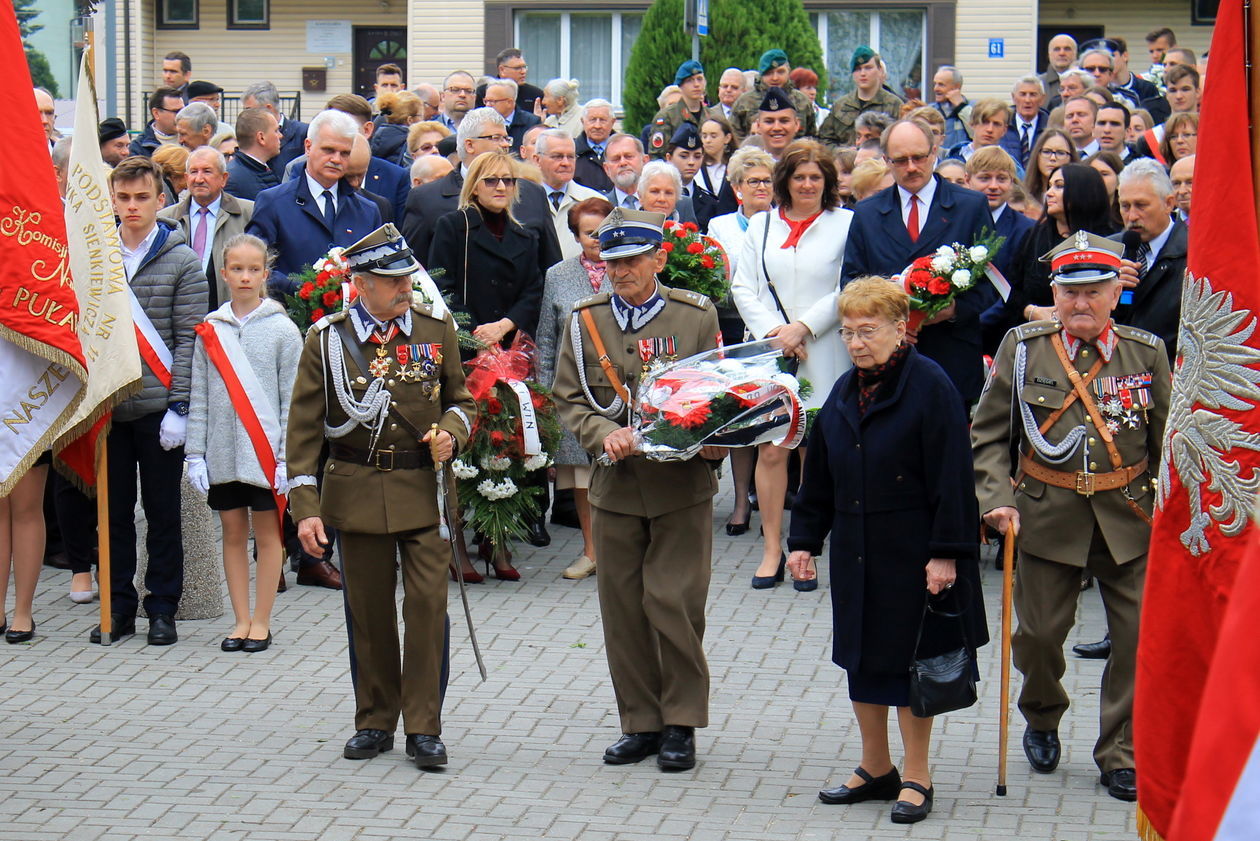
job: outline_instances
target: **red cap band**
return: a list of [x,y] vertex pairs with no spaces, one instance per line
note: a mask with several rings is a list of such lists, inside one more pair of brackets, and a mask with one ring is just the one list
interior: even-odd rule
[[1120,260],[1114,253],[1107,251],[1081,250],[1071,250],[1060,254],[1053,258],[1051,265],[1052,272],[1057,272],[1075,267],[1094,266],[1104,266],[1119,270],[1121,265]]

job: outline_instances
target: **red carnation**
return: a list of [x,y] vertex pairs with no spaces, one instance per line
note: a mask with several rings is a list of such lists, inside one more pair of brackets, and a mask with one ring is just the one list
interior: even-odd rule
[[694,223],[690,222],[684,222],[682,226],[687,232],[692,233],[697,233],[699,230],[698,226]]
[[673,235],[678,238],[684,238],[688,236],[687,230],[684,230],[682,226],[676,226],[671,229]]
[[312,311],[311,316],[313,322],[317,321],[323,318],[326,314],[325,310],[321,308],[317,308]]
[[489,396],[486,401],[485,406],[487,412],[494,415],[498,415],[502,410],[503,406],[501,401],[492,396]]
[[911,264],[912,268],[925,270],[930,269],[933,258],[933,255],[928,255],[917,259]]
[[340,293],[336,291],[328,291],[323,294],[322,301],[325,307],[331,308],[336,306],[340,301]]
[[701,254],[704,250],[703,244],[697,241],[695,241],[688,244],[686,249],[689,254]]
[[934,277],[928,282],[927,287],[928,291],[934,295],[946,295],[950,293],[952,289],[951,283],[943,279]]
[[299,297],[304,300],[309,300],[315,289],[314,284],[310,282],[305,282],[300,288],[298,292]]
[[320,271],[316,276],[316,281],[322,284],[326,283],[330,279],[331,275],[328,271]]
[[494,429],[490,434],[491,443],[497,447],[501,447],[505,441],[505,436],[503,432]]
[[661,248],[664,252],[669,253],[673,251],[674,247],[674,243],[670,242],[662,242]]
[[663,228],[667,230],[673,227],[676,223],[672,220],[666,220],[664,223]]
[[702,256],[700,261],[702,266],[707,269],[713,269],[715,266],[715,262],[711,255],[706,254]]

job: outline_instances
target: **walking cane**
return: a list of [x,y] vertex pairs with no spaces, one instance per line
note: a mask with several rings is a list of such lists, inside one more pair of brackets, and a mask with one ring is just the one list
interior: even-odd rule
[[1011,620],[1015,547],[1018,529],[1011,521],[1004,536],[1001,629],[1001,675],[999,737],[998,778],[995,795],[1004,797],[1007,793],[1006,778],[1009,729],[1009,689],[1011,665]]

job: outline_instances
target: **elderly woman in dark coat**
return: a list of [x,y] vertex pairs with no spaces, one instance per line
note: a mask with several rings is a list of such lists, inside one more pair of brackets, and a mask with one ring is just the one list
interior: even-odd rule
[[[538,378],[543,385],[550,387],[554,379],[556,359],[562,344],[571,338],[562,332],[575,303],[594,294],[611,290],[596,233],[602,221],[613,210],[612,203],[601,197],[591,197],[573,205],[567,211],[568,227],[583,250],[579,255],[552,266],[546,276],[537,336]],[[592,536],[588,492],[591,470],[590,460],[572,432],[565,428],[556,458],[556,491],[573,488],[575,505],[583,537],[584,551],[563,573],[565,579],[580,580],[596,572],[596,556]]]
[[[914,717],[909,706],[909,671],[921,621],[924,625],[918,655],[927,657],[953,650],[965,641],[971,652],[988,641],[978,570],[978,518],[966,413],[960,396],[943,370],[906,341],[908,298],[899,286],[878,277],[852,281],[838,297],[843,337],[855,366],[838,380],[817,417],[809,440],[802,488],[791,521],[789,566],[795,579],[816,577],[814,557],[821,554],[824,540],[831,533],[830,570],[834,625],[833,661],[847,671],[850,695],[862,735],[862,762],[844,785],[818,793],[822,802],[843,804],[896,799],[891,816],[896,824],[920,821],[932,810],[933,790],[928,764],[932,719]],[[905,751],[903,773],[899,773],[889,756],[887,708],[895,706]],[[962,621],[923,612],[928,598],[962,612]]]

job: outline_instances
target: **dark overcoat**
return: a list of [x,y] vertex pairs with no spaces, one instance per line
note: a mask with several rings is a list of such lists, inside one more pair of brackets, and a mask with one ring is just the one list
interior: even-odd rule
[[[941,367],[913,349],[864,417],[858,418],[856,368],[843,374],[816,418],[809,440],[801,491],[794,506],[788,548],[820,555],[825,537],[830,533],[830,572],[834,633],[833,661],[841,667],[870,674],[902,675],[909,669],[927,592],[925,567],[931,558],[954,558],[959,582],[944,599],[950,609],[962,602],[968,644],[974,649],[989,641],[978,571],[979,516],[974,487],[967,419],[960,396]],[[960,645],[959,621],[929,615],[919,652],[925,656],[942,653]]]
[[[1183,280],[1186,268],[1189,228],[1180,220],[1173,222],[1173,228],[1155,260],[1134,290],[1132,304],[1119,306],[1114,315],[1116,322],[1145,330],[1163,339],[1171,366],[1175,362],[1180,321],[1180,311]],[[1111,239],[1120,241],[1123,234],[1114,234]]]

